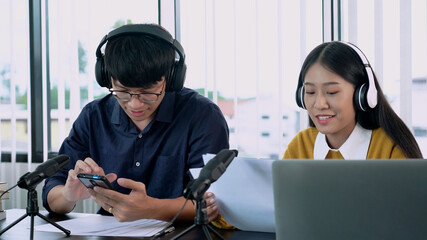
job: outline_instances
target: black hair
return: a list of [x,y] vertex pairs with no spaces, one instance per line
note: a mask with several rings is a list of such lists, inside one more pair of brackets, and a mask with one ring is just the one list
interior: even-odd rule
[[[350,46],[338,41],[323,43],[312,50],[306,58],[301,69],[298,82],[298,88],[303,85],[306,73],[311,66],[316,63],[320,63],[325,68],[335,73],[352,84],[356,88],[360,86],[364,83],[368,83],[368,76],[365,70],[365,66],[359,56]],[[418,145],[413,135],[409,129],[399,116],[394,111],[385,97],[374,73],[374,79],[377,90],[377,95],[378,103],[375,108],[364,111],[357,110],[353,102],[356,113],[356,120],[363,128],[372,130],[378,128],[382,128],[385,132],[402,151],[407,158],[422,158],[422,154]],[[314,128],[315,126],[311,118],[309,118],[309,125]]]
[[[174,65],[175,59],[175,50],[167,42],[148,35],[140,34],[132,34],[118,37],[108,41],[105,50],[105,65],[108,72],[109,76],[118,81],[125,87],[144,88],[150,88],[164,76],[167,79]],[[165,29],[158,25],[154,25],[165,32],[170,35]]]

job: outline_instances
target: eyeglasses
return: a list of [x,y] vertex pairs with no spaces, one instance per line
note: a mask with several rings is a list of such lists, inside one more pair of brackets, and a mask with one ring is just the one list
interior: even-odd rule
[[133,96],[137,96],[138,100],[143,103],[153,103],[157,101],[160,95],[161,96],[163,93],[165,83],[164,83],[160,92],[161,93],[143,93],[133,94],[125,91],[110,89],[109,90],[116,99],[120,101],[127,102],[131,100]]

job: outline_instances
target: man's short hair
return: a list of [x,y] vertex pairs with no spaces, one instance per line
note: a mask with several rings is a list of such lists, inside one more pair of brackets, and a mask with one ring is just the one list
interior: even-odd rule
[[[165,75],[166,79],[174,65],[175,59],[175,50],[166,42],[148,35],[140,34],[132,34],[130,35],[123,35],[108,41],[105,50],[105,65],[108,72],[109,76],[118,81],[125,87],[144,88],[150,88]],[[154,25],[166,32],[170,35],[165,29],[158,25]]]

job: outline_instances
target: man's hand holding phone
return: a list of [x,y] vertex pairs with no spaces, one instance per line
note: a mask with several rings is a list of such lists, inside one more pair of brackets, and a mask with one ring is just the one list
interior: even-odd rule
[[115,190],[111,183],[109,181],[105,176],[96,175],[84,173],[79,173],[77,176],[82,183],[88,188],[92,188],[96,186],[97,186],[113,190]]
[[[86,199],[90,197],[90,195],[87,189],[81,182],[77,176],[80,173],[97,175],[101,176],[105,176],[104,170],[100,167],[98,165],[94,160],[88,157],[84,161],[80,160],[77,161],[75,167],[69,171],[68,176],[63,193],[62,193],[66,200],[70,202],[75,202]],[[106,178],[111,182],[117,179],[117,175],[113,173],[109,173]]]

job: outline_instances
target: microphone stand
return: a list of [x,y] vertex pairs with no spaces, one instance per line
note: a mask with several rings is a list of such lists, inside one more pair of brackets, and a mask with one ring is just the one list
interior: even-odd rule
[[37,191],[35,190],[35,186],[33,186],[26,189],[28,190],[27,197],[27,203],[26,214],[25,214],[14,222],[12,223],[4,229],[0,231],[0,236],[5,232],[21,221],[28,216],[32,217],[31,218],[30,240],[31,239],[33,239],[34,233],[34,216],[38,216],[59,229],[64,232],[67,236],[67,237],[70,236],[70,231],[62,227],[56,223],[44,216],[39,213],[39,210],[37,196]]
[[198,178],[193,180],[189,182],[183,192],[186,199],[191,199],[197,201],[196,210],[196,214],[194,224],[173,238],[171,240],[176,240],[195,228],[200,228],[203,230],[205,237],[209,240],[213,240],[209,231],[213,232],[216,236],[222,240],[225,239],[209,225],[209,221],[207,213],[207,206],[206,201],[203,196],[208,189],[210,185],[218,179],[225,171],[227,167],[231,162],[237,154],[237,150],[233,150],[223,149],[212,159],[204,166],[200,173]]
[[183,236],[190,231],[195,228],[201,228],[203,231],[205,236],[208,240],[212,240],[212,238],[209,232],[209,230],[215,234],[216,236],[222,240],[224,240],[224,238],[216,231],[209,224],[209,222],[207,212],[207,207],[206,200],[202,197],[198,199],[197,200],[196,211],[196,215],[195,219],[194,224],[170,240],[175,240]]

